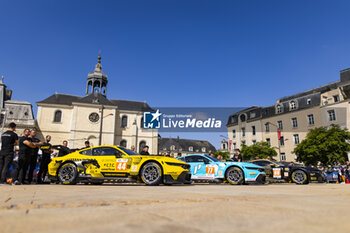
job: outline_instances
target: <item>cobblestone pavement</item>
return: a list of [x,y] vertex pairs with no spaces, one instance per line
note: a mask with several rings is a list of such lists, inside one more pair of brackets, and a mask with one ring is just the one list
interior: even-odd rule
[[340,184],[313,184],[309,185],[281,184],[232,186],[227,184],[204,184],[185,186],[164,186],[152,187],[141,185],[121,185],[77,185],[73,186],[47,185],[0,186],[0,232],[95,232],[166,232],[293,232],[350,232],[350,185]]

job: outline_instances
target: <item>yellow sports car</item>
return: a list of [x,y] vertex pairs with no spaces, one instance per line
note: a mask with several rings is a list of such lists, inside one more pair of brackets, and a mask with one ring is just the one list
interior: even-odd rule
[[139,155],[132,151],[119,146],[111,146],[99,146],[82,149],[61,157],[57,157],[53,158],[49,165],[49,176],[51,181],[57,181],[63,184],[75,184],[78,182],[101,184],[107,180],[122,180],[132,182],[142,182],[148,185],[158,185],[162,183],[166,184],[183,183],[187,184],[191,183],[190,165],[186,163],[170,157],[147,155]]

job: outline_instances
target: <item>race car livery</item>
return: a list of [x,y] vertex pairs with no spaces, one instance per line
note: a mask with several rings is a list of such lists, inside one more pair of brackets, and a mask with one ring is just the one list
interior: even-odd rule
[[265,172],[267,176],[267,179],[272,180],[280,180],[293,183],[300,184],[307,184],[311,182],[317,182],[321,183],[325,181],[325,178],[321,170],[315,168],[299,165],[284,164],[281,162],[277,162],[272,160],[264,159],[258,159],[254,160],[247,161],[265,168]]
[[99,146],[82,149],[61,157],[57,157],[53,158],[49,165],[49,176],[52,181],[57,181],[63,184],[75,184],[78,182],[101,184],[107,180],[122,180],[128,182],[142,182],[148,185],[158,185],[162,183],[166,184],[183,183],[191,183],[191,179],[190,166],[184,162],[168,157],[148,155],[139,155],[132,151],[119,146],[107,145],[103,146]]
[[179,157],[178,159],[187,163],[192,167],[190,169],[192,174],[191,178],[195,181],[207,181],[222,182],[227,181],[231,184],[243,184],[248,182],[252,182],[265,183],[265,174],[263,168],[254,164],[249,163],[235,162],[222,162],[215,158],[208,155],[202,154],[190,154],[185,156]]

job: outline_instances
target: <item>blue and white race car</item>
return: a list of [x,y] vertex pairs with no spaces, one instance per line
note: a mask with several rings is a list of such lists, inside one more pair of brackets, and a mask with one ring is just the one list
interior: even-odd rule
[[178,158],[178,159],[187,163],[191,166],[190,170],[192,175],[191,179],[195,181],[204,181],[223,182],[227,180],[230,184],[236,184],[234,185],[242,184],[250,182],[265,183],[266,174],[264,172],[264,168],[257,165],[251,163],[239,162],[222,162],[215,158],[208,155],[200,154],[191,154],[184,156]]

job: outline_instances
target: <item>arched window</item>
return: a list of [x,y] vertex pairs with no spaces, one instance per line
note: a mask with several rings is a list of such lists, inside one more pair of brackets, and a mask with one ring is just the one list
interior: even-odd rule
[[127,145],[127,141],[125,140],[121,140],[120,142],[120,146],[125,147],[126,149]]
[[121,128],[123,128],[127,127],[127,120],[128,120],[127,116],[123,115],[125,116],[122,116],[121,123]]
[[206,148],[204,147],[202,147],[201,150],[204,154],[206,152]]
[[193,152],[193,146],[191,146],[187,149],[191,152]]
[[170,149],[171,151],[175,151],[176,147],[175,149],[175,145],[171,145]]
[[140,153],[146,145],[146,142],[145,141],[141,141],[139,144],[139,147]]
[[240,115],[240,119],[242,123],[243,122],[246,120],[246,116],[247,115],[244,114]]
[[58,111],[55,111],[54,116],[54,122],[61,122],[62,112],[60,110],[56,110]]

